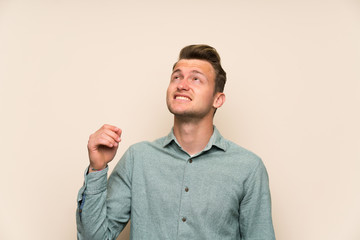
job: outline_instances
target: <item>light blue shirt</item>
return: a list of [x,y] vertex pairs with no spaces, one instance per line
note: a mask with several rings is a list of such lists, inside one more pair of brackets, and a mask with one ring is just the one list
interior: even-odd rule
[[78,197],[77,224],[78,239],[116,239],[127,223],[131,219],[130,239],[141,240],[189,239],[234,240],[275,240],[271,214],[271,203],[267,172],[260,158],[249,151],[223,138],[214,126],[214,132],[204,150],[192,157],[182,149],[172,132],[167,136],[152,142],[143,142],[135,144],[128,149],[118,163],[107,181],[107,168],[101,171],[85,174],[84,186],[80,189]]

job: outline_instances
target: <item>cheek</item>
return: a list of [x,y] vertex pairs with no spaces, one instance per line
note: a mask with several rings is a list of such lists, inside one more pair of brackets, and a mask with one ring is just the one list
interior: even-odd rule
[[171,91],[172,87],[171,89],[171,84],[170,84],[167,89],[166,96],[168,99],[170,97],[172,90]]
[[174,84],[176,83],[170,82],[169,86],[168,84],[167,93],[175,92],[174,91],[176,90],[176,86],[178,85]]
[[198,89],[196,90],[197,94],[197,95],[201,95],[204,100],[212,101],[214,98],[213,90],[209,88],[205,88],[207,89]]

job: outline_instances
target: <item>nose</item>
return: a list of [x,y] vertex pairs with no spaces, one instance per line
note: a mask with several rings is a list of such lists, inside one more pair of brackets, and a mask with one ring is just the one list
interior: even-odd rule
[[179,82],[177,86],[177,89],[181,91],[181,90],[185,90],[185,91],[189,90],[189,84],[187,79],[185,78],[184,78],[180,81]]

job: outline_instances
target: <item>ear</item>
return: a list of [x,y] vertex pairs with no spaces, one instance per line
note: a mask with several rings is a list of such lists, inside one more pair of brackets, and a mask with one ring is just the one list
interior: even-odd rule
[[214,99],[213,106],[213,107],[217,109],[218,108],[220,108],[225,102],[225,98],[226,100],[225,94],[221,92],[217,92]]

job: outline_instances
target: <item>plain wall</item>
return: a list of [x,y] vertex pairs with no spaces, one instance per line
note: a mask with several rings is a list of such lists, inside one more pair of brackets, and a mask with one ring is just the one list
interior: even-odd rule
[[[312,1],[293,0],[217,1],[213,0],[191,1],[93,1],[0,0],[0,7],[0,168],[0,239],[76,239],[75,209],[77,193],[83,182],[83,173],[88,164],[86,144],[89,135],[104,123],[115,124],[123,129],[123,141],[115,159],[110,165],[111,170],[128,146],[139,141],[155,139],[169,133],[173,118],[166,108],[165,95],[172,67],[181,48],[188,44],[205,43],[214,46],[220,53],[229,80],[225,88],[227,102],[215,115],[215,124],[225,137],[258,154],[263,160],[268,170],[272,195],[273,217],[277,240],[360,240],[360,112],[360,2],[348,0]],[[128,230],[119,239],[127,239]]]

